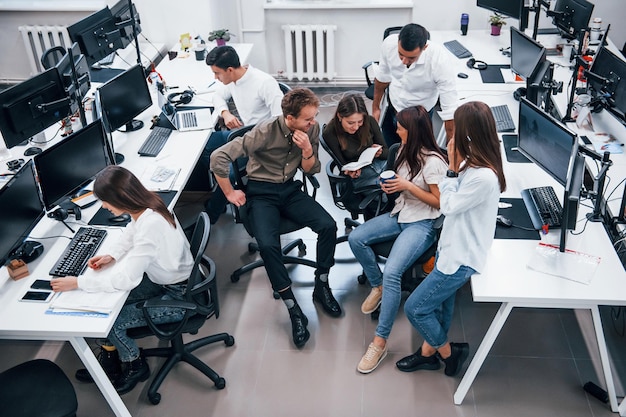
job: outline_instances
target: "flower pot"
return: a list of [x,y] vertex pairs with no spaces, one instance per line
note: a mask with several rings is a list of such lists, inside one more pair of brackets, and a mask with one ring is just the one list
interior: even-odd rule
[[218,47],[220,46],[224,46],[226,45],[226,41],[223,39],[216,39],[216,43]]
[[497,25],[491,25],[491,35],[494,36],[499,36],[501,32],[501,26]]

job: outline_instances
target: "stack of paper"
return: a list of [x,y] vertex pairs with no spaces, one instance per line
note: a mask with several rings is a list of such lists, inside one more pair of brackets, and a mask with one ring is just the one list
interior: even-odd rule
[[113,312],[118,304],[123,302],[125,298],[125,292],[120,291],[108,293],[106,292],[95,292],[91,293],[80,290],[74,290],[60,293],[53,299],[47,313],[52,314],[63,314],[92,315],[94,314],[107,316]]

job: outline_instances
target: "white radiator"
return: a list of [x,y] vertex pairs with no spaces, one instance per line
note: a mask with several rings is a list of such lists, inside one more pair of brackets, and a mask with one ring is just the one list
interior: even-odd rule
[[27,25],[18,27],[23,39],[25,48],[31,67],[32,72],[31,75],[39,73],[43,71],[43,67],[41,63],[41,57],[46,50],[55,46],[61,46],[68,49],[72,44],[66,26],[40,25]]
[[305,78],[309,80],[320,80],[324,79],[331,80],[335,77],[335,60],[334,33],[336,29],[336,25],[282,25],[284,33],[286,65],[285,73],[288,79],[292,80],[297,79],[301,81]]

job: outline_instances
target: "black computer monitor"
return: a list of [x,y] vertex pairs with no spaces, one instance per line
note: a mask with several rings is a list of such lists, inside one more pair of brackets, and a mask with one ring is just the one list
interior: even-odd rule
[[[140,19],[135,6],[132,2],[132,12],[133,16],[131,18],[131,11],[128,0],[119,0],[115,5],[110,8],[111,12],[120,31],[122,46],[124,48],[128,46],[135,38],[135,30],[137,34],[141,33]],[[134,23],[135,29],[133,29],[133,25]]]
[[551,114],[553,106],[551,100],[551,92],[553,81],[554,64],[547,59],[539,64],[533,75],[527,79],[527,88],[526,98],[536,106],[544,110],[546,113]]
[[520,103],[518,131],[518,148],[520,152],[554,178],[561,185],[565,186],[573,148],[576,142],[576,135],[551,116],[541,110],[524,98],[520,98]]
[[[599,50],[595,58],[587,76],[588,85],[592,88],[596,96],[604,97],[608,110],[618,110],[617,115],[623,119],[626,112],[626,61],[603,46]],[[613,111],[614,115],[617,112]]]
[[137,130],[143,127],[143,122],[132,119],[140,114],[145,110],[152,105],[152,100],[145,76],[145,71],[142,66],[136,65],[118,75],[100,87],[97,95],[99,99],[97,105],[101,107],[101,111],[107,131],[112,132],[126,125],[125,132]]
[[[90,80],[89,66],[84,55],[81,52],[78,43],[74,42],[71,48],[71,54],[74,59],[74,65],[81,95],[83,97],[86,95],[91,85]],[[71,65],[70,54],[66,53],[56,65],[55,65],[70,96],[74,95],[76,86],[74,84]]]
[[35,76],[0,93],[0,130],[8,149],[27,141],[32,136],[39,133],[55,123],[72,114],[69,98],[57,68],[51,68]]
[[571,39],[578,38],[581,31],[587,28],[595,5],[586,0],[557,0],[556,4],[553,11],[553,23],[559,30],[564,37]]
[[524,33],[513,27],[510,32],[511,40],[511,69],[523,79],[527,80],[533,76],[540,64],[546,60],[546,49],[540,44]]
[[92,65],[118,49],[123,48],[120,32],[116,25],[115,19],[108,7],[104,8],[69,26],[67,29],[71,40],[78,43],[82,52],[86,57],[88,65]]
[[28,161],[0,191],[0,236],[0,266],[5,265],[7,261],[20,257],[20,253],[26,238],[37,223],[44,216],[44,207],[41,201],[38,188],[33,169],[32,161]]
[[476,0],[476,6],[490,10],[500,15],[501,15],[518,19],[522,16],[522,11],[524,4],[524,0]]
[[585,168],[585,161],[583,156],[578,153],[578,146],[573,146],[571,155],[564,192],[560,242],[559,248],[561,252],[565,252],[567,234],[569,230],[574,230],[576,227],[580,197],[583,184],[583,175]]
[[36,171],[38,175],[43,200],[46,210],[51,210],[73,193],[92,180],[94,176],[113,161],[101,120],[97,120],[69,136],[64,140],[56,144],[34,158]]

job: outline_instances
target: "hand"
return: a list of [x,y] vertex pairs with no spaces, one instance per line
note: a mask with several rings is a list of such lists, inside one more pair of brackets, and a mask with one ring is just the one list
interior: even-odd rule
[[225,110],[222,114],[223,119],[225,124],[228,129],[235,129],[243,126],[243,125],[240,120],[229,112]]
[[88,267],[89,267],[95,270],[98,270],[107,265],[115,261],[116,260],[109,255],[99,255],[94,257],[93,257],[88,260]]
[[374,119],[378,122],[380,122],[380,116],[381,112],[379,107],[376,106],[376,107],[372,109],[372,113],[371,114]]
[[451,138],[447,144],[447,150],[449,162],[449,169],[453,171],[458,172],[461,162],[461,158],[456,150],[455,143],[455,139]]
[[74,290],[78,288],[77,277],[71,276],[60,278],[56,278],[51,280],[51,287],[54,292],[61,292]]
[[295,130],[292,137],[293,143],[301,149],[304,156],[310,156],[313,152],[312,147],[308,135],[304,132],[299,130]]
[[403,191],[408,189],[408,188],[412,183],[406,179],[396,176],[395,178],[387,180],[383,183],[381,180],[381,188],[385,193],[390,194]]
[[382,154],[383,148],[381,145],[374,145],[371,147],[377,148],[379,148],[378,149],[374,157],[377,158]]
[[237,207],[239,207],[243,206],[246,202],[246,197],[244,192],[240,190],[233,190],[231,193],[226,196],[229,202],[233,204]]
[[361,169],[358,169],[354,171],[351,171],[347,170],[343,173],[353,179],[359,178],[361,174]]

